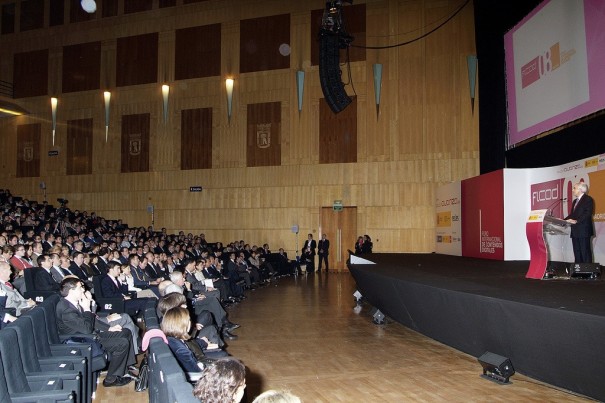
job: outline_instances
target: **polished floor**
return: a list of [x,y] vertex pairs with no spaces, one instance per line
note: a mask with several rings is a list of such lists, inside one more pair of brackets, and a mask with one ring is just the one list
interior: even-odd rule
[[[409,402],[579,402],[588,400],[544,384],[519,374],[513,376],[509,385],[502,386],[480,378],[481,368],[476,359],[410,330],[393,321],[379,327],[371,322],[370,307],[364,304],[359,311],[353,310],[355,283],[349,274],[323,274],[281,278],[277,286],[269,286],[250,292],[248,300],[229,309],[231,320],[243,326],[235,331],[240,337],[229,343],[229,353],[242,360],[248,368],[247,383],[247,397],[249,402],[262,391],[270,389],[286,389],[299,396],[303,402]],[[130,385],[120,388],[105,389],[100,385],[95,402],[147,402],[147,393],[135,393]]]

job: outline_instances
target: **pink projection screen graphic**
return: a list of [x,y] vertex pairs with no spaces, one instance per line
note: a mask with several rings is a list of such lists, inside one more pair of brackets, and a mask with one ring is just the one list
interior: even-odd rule
[[504,36],[506,68],[508,115],[508,144],[509,148],[520,142],[605,108],[605,0],[547,0],[542,3]]

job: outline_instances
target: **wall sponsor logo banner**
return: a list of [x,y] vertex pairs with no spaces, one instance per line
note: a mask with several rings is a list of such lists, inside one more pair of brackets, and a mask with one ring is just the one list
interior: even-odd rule
[[461,209],[461,186],[460,182],[455,182],[439,187],[436,192],[435,208],[436,212],[436,252],[451,255],[461,256],[462,252]]

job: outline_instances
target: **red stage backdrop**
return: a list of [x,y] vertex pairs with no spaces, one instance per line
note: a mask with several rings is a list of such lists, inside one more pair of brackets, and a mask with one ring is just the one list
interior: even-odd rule
[[493,172],[465,180],[461,182],[462,205],[462,256],[500,260],[504,260],[504,189],[503,170]]

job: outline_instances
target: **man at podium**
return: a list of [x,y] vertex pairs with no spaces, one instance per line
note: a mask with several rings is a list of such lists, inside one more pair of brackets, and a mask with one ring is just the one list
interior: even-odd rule
[[564,219],[571,224],[571,234],[573,250],[574,251],[575,263],[592,263],[593,260],[591,248],[591,238],[594,234],[593,218],[594,204],[593,198],[587,194],[588,186],[583,182],[574,183],[573,190],[574,199],[572,203],[572,212]]

